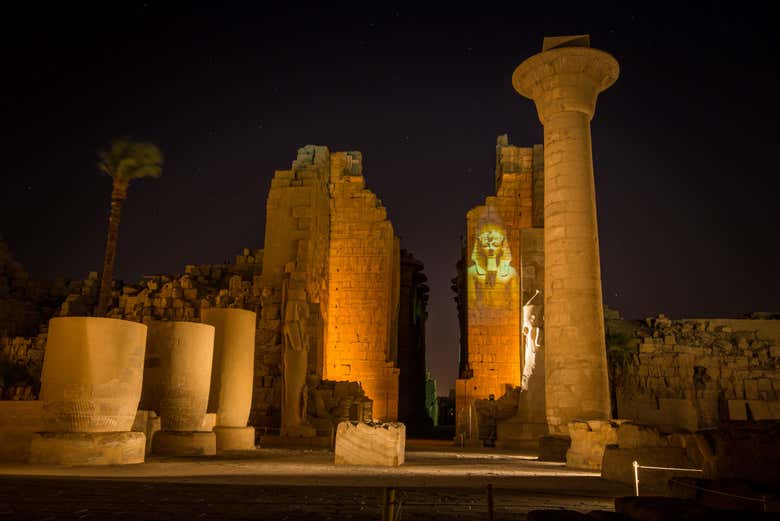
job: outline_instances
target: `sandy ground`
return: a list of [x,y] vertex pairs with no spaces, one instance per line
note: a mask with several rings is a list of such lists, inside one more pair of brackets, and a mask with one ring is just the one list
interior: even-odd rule
[[49,520],[64,519],[267,519],[380,519],[380,498],[385,487],[397,488],[402,519],[487,519],[487,484],[493,485],[496,519],[524,519],[527,512],[536,508],[569,508],[585,512],[596,509],[611,510],[615,497],[632,494],[629,487],[601,479],[597,473],[567,469],[561,464],[537,461],[533,455],[484,450],[476,451],[444,446],[415,444],[408,447],[405,465],[398,467],[335,466],[330,452],[280,449],[264,449],[211,458],[150,458],[142,465],[99,467],[63,467],[0,463],[0,518]]

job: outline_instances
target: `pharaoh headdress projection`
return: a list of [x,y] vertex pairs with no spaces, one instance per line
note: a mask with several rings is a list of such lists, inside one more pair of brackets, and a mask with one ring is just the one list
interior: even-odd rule
[[471,255],[471,265],[468,270],[468,283],[469,287],[468,296],[469,306],[498,308],[517,307],[516,301],[519,297],[518,275],[512,264],[512,250],[503,221],[497,211],[491,206],[487,204],[482,212],[474,231]]

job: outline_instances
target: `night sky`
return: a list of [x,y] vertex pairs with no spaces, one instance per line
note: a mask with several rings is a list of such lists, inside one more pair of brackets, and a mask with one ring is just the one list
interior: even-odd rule
[[605,303],[632,319],[664,313],[672,317],[739,316],[751,311],[780,311],[778,137],[780,86],[778,22],[762,4],[739,3],[689,7],[683,2],[639,8],[586,3],[568,12],[556,1],[548,11],[535,11],[527,1],[504,7],[492,2],[471,3],[469,10],[450,2],[440,8],[392,7],[305,9],[236,5],[213,8],[127,1],[90,9],[72,3],[53,10],[40,4],[4,9],[2,40],[3,186],[0,192],[0,231],[16,256],[35,278],[82,277],[101,268],[112,182],[95,168],[96,150],[112,138],[125,136],[155,142],[166,155],[162,178],[132,183],[123,214],[115,276],[131,283],[144,274],[180,273],[186,263],[224,262],[245,247],[262,247],[265,222],[265,201],[274,169],[288,169],[299,147],[309,144],[327,145],[332,151],[361,150],[368,187],[382,199],[403,245],[424,262],[431,287],[428,329],[428,362],[443,395],[454,383],[458,354],[457,318],[450,288],[467,210],[492,194],[496,136],[508,132],[511,143],[527,147],[543,139],[533,103],[514,92],[510,77],[521,60],[540,51],[543,35],[590,33],[592,46],[611,52],[622,65],[618,83],[600,96],[592,126]]

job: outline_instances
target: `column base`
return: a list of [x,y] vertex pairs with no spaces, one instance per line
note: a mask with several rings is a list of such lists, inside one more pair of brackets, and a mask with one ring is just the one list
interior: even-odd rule
[[154,434],[152,442],[152,454],[158,456],[211,456],[216,454],[216,437],[213,432],[183,431],[159,431]]
[[255,443],[255,431],[254,427],[230,427],[218,426],[213,429],[216,436],[216,450],[218,454],[226,451],[245,450],[253,450],[256,448]]
[[41,432],[33,435],[30,447],[30,463],[39,464],[72,465],[112,465],[135,464],[143,463],[145,454],[146,438],[143,433],[135,432],[98,432],[92,433],[70,432]]

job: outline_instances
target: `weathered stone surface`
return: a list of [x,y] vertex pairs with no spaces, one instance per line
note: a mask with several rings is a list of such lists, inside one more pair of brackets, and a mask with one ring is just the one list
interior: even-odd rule
[[0,401],[0,461],[28,461],[30,453],[30,443],[35,433],[43,430],[42,413],[42,402],[35,400],[27,401]]
[[571,446],[566,454],[566,463],[568,467],[598,470],[601,469],[602,461],[606,446],[617,442],[617,432],[619,421],[610,421],[592,420],[590,421],[576,421],[569,424],[568,431],[571,438]]
[[140,398],[147,327],[141,324],[121,320],[86,317],[66,317],[51,319],[42,376],[41,399],[43,403],[43,421],[46,432],[110,432],[129,431],[133,425]]
[[78,465],[114,465],[144,463],[146,440],[144,433],[134,432],[43,432],[33,435],[30,447],[30,463],[39,464]]
[[389,466],[397,466],[403,464],[405,459],[405,439],[406,435],[404,423],[394,423],[370,424],[357,422],[340,422],[337,428],[335,443],[335,464]]
[[[623,344],[615,346],[625,357],[613,376],[619,414],[644,424],[654,425],[664,432],[683,430],[693,432],[699,429],[716,427],[719,422],[730,420],[756,420],[780,418],[780,403],[778,399],[780,388],[780,359],[772,354],[772,348],[780,339],[779,320],[747,319],[697,319],[671,320],[662,315],[641,322],[612,319],[606,322],[612,338],[623,337]],[[638,351],[632,351],[637,344]]]
[[217,413],[216,426],[246,427],[251,405],[253,378],[256,322],[256,313],[239,309],[208,308],[201,311],[203,323],[215,327],[213,364],[211,370],[211,385],[208,402],[208,411]]
[[617,445],[623,449],[663,447],[669,446],[666,438],[661,436],[660,433],[656,427],[637,424],[630,422],[623,422],[619,427],[617,431]]
[[216,435],[212,432],[162,431],[155,432],[152,442],[152,453],[159,456],[174,456],[178,457],[195,456],[208,456],[216,454]]
[[228,451],[243,450],[251,450],[255,448],[255,427],[229,427],[219,426],[214,428],[214,433],[216,436],[216,450],[218,454]]
[[368,397],[373,401],[373,417],[379,421],[396,421],[398,412],[397,319],[400,285],[400,240],[396,237],[385,208],[375,194],[366,188],[362,167],[362,155],[358,152],[338,152],[330,155],[330,235],[328,250],[327,332],[324,337],[323,379],[359,381]]
[[205,418],[209,395],[209,385],[214,347],[214,326],[190,322],[155,322],[149,326],[149,343],[156,345],[154,351],[160,354],[159,410],[162,430],[169,431],[197,431]]

